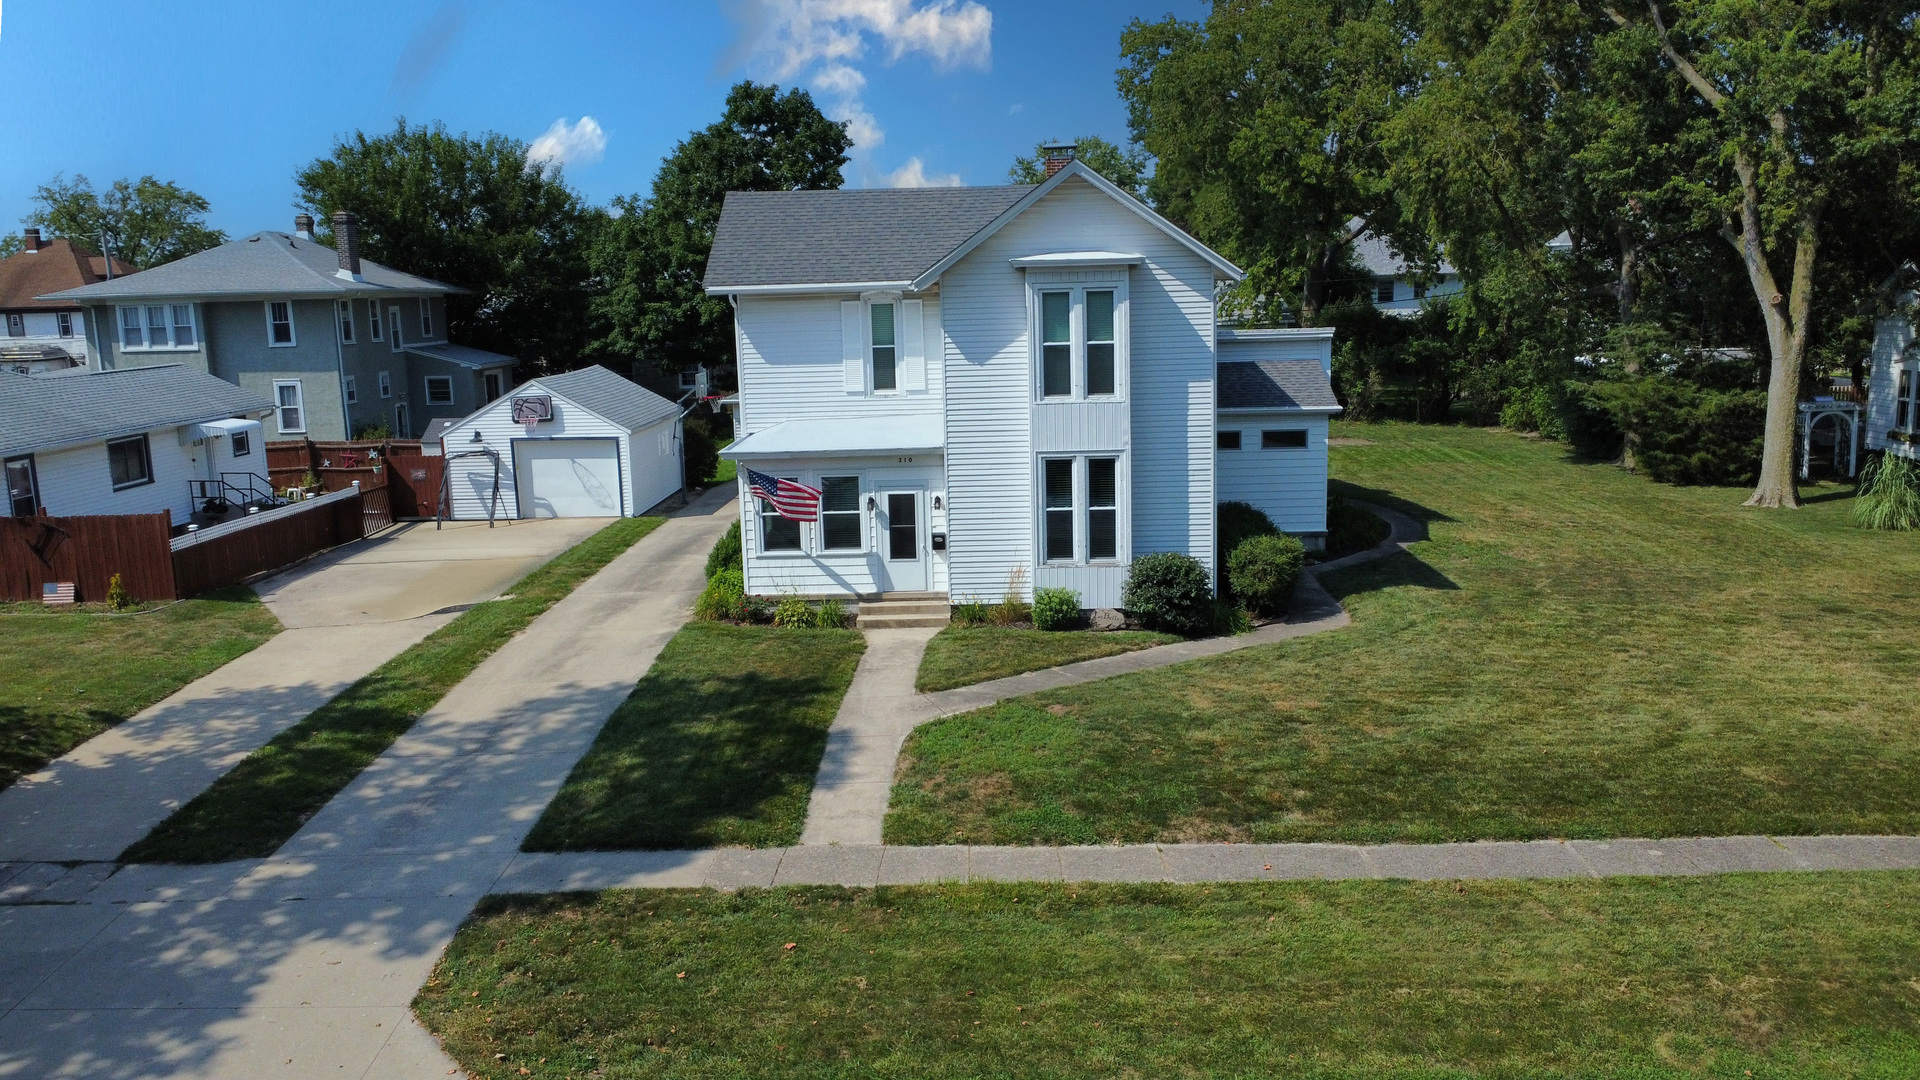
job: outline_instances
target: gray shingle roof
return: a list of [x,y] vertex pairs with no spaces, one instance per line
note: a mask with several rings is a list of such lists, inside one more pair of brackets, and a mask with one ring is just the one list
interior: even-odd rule
[[[1387,241],[1369,232],[1362,231],[1351,244],[1356,261],[1375,277],[1403,277],[1409,274],[1409,265],[1407,260],[1393,249]],[[1457,272],[1444,258],[1436,269],[1438,273],[1451,274]],[[1349,222],[1350,227],[1358,219]]]
[[1340,408],[1327,376],[1318,359],[1223,362],[1218,365],[1218,407],[1222,409],[1305,409]]
[[216,419],[271,412],[272,403],[262,396],[181,364],[35,377],[0,371],[0,456],[60,448]]
[[600,366],[596,365],[574,371],[540,378],[514,390],[513,396],[522,395],[536,385],[566,398],[616,424],[631,430],[638,430],[669,416],[678,416],[680,409],[678,405]]
[[707,266],[705,286],[712,291],[744,286],[913,281],[1033,190],[1030,185],[912,189],[866,189],[728,193]]
[[468,346],[445,343],[404,346],[407,352],[443,360],[464,367],[476,370],[515,363],[514,357]]
[[139,299],[242,297],[344,297],[399,292],[444,294],[463,291],[454,286],[397,271],[365,259],[361,259],[362,283],[339,278],[336,252],[330,247],[285,233],[268,230],[133,275],[49,294],[53,298],[89,303]]

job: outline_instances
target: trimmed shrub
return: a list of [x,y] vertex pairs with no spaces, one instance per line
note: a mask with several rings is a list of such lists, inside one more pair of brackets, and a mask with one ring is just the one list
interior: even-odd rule
[[772,619],[775,626],[793,629],[808,629],[814,627],[816,622],[813,610],[809,604],[798,596],[789,595],[780,599],[774,609]]
[[708,621],[738,619],[744,598],[744,576],[741,570],[728,568],[713,574],[696,602],[694,610],[696,619]]
[[1041,588],[1036,590],[1032,611],[1033,622],[1037,629],[1045,631],[1069,630],[1078,627],[1081,617],[1080,596],[1076,591],[1065,588]]
[[1192,637],[1204,635],[1211,630],[1214,622],[1214,597],[1207,569],[1195,559],[1183,553],[1163,552],[1141,556],[1134,560],[1123,591],[1122,606],[1140,619],[1150,629]]
[[1277,535],[1279,531],[1267,514],[1247,503],[1238,500],[1220,503],[1217,509],[1217,542],[1216,547],[1217,565],[1225,566],[1229,556],[1245,540],[1253,536]]
[[992,607],[977,598],[969,598],[951,607],[951,622],[963,626],[983,626],[992,621]]
[[1389,524],[1371,512],[1350,504],[1337,494],[1329,497],[1327,515],[1326,559],[1334,559],[1370,549],[1385,541],[1392,531]]
[[1913,530],[1920,527],[1920,469],[1909,459],[1890,453],[1871,458],[1861,472],[1852,517],[1853,523],[1862,528],[1886,530]]
[[1227,563],[1229,580],[1234,594],[1256,613],[1271,617],[1285,612],[1305,561],[1305,550],[1300,541],[1292,536],[1255,536],[1244,541],[1232,552]]
[[838,600],[830,599],[823,602],[814,615],[814,627],[821,629],[845,629],[848,624],[848,617],[844,606]]
[[726,533],[719,539],[711,550],[705,566],[705,577],[710,580],[722,569],[733,568],[744,574],[743,553],[740,522],[736,519]]

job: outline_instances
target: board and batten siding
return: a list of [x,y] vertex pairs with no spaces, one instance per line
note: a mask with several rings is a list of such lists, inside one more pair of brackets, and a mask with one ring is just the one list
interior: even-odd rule
[[943,310],[936,294],[909,294],[906,299],[922,301],[923,340],[928,353],[925,389],[873,395],[846,389],[842,304],[855,296],[762,297],[741,296],[736,307],[736,338],[740,403],[739,431],[748,435],[787,420],[891,418],[920,417],[937,430],[942,414],[943,382],[933,343],[939,341]]
[[[1878,321],[1871,352],[1868,402],[1865,414],[1867,450],[1886,451],[1912,458],[1920,456],[1920,447],[1892,441],[1887,437],[1895,422],[1895,399],[1898,387],[1897,372],[1903,365],[1920,369],[1920,357],[1912,356],[1909,350],[1914,346],[1916,334],[1914,325],[1902,316],[1889,316]],[[1902,299],[1908,304],[1915,299],[1910,295]],[[1920,379],[1920,370],[1914,376]]]
[[[1060,567],[1035,569],[1038,510],[1035,496],[1036,418],[1026,279],[1008,260],[1029,255],[1092,249],[1139,253],[1146,260],[1129,273],[1127,445],[1088,449],[1127,451],[1132,510],[1123,529],[1123,551],[1184,551],[1213,568],[1214,282],[1211,265],[1083,180],[1069,179],[961,260],[943,276],[940,288],[946,361],[947,463],[951,529],[951,594],[957,598],[998,599],[1019,570],[1028,596],[1035,581],[1066,580]],[[1094,409],[1063,417],[1045,436],[1050,443],[1107,439],[1120,426]],[[1084,606],[1116,606],[1125,567],[1074,569]]]
[[[1310,536],[1325,533],[1328,472],[1328,418],[1324,415],[1284,411],[1264,412],[1221,412],[1217,423],[1221,431],[1241,431],[1241,449],[1217,451],[1219,501],[1243,501],[1265,512],[1281,532]],[[1261,449],[1262,430],[1305,429],[1309,434],[1306,448]]]
[[[619,460],[625,481],[626,515],[636,514],[660,500],[654,499],[640,505],[636,491],[630,433],[549,390],[532,384],[520,387],[448,429],[443,439],[451,518],[458,520],[486,520],[493,495],[493,464],[486,456],[454,457],[460,454],[487,448],[500,455],[499,503],[494,512],[495,519],[519,518],[518,490],[515,483],[513,443],[529,439],[614,438],[619,442]],[[535,436],[528,436],[523,425],[512,423],[510,401],[515,395],[546,394],[553,398],[554,420],[539,423]],[[472,441],[476,430],[483,437],[481,442]]]

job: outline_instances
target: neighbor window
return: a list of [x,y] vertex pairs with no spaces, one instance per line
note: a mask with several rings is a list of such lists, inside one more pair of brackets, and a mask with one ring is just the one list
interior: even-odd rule
[[1395,282],[1391,277],[1377,280],[1376,287],[1376,298],[1378,303],[1392,303],[1395,298]]
[[368,301],[368,313],[370,340],[377,342],[383,340],[383,329],[379,301]]
[[1308,444],[1308,432],[1304,429],[1282,429],[1278,430],[1264,430],[1261,434],[1261,449],[1291,449],[1306,448]]
[[349,375],[344,377],[344,387],[345,399],[348,404],[353,404],[357,403],[357,384],[354,376]]
[[24,317],[20,314],[10,313],[7,316],[7,330],[8,336],[20,337],[25,335]]
[[400,308],[396,305],[388,307],[389,339],[392,352],[398,353],[403,351]]
[[110,441],[107,445],[111,479],[114,491],[152,483],[151,466],[147,437],[141,435],[129,438]]
[[296,380],[274,382],[277,425],[280,433],[305,433],[302,383]]
[[420,323],[423,340],[430,340],[434,337],[431,301],[424,297],[419,300],[420,310]]
[[155,348],[168,347],[171,343],[169,328],[170,324],[168,307],[163,304],[146,307],[147,336],[149,347]]
[[197,344],[193,321],[191,304],[171,304],[171,316],[173,336],[172,344],[176,347],[189,348]]
[[192,304],[178,304],[120,308],[121,344],[126,349],[193,348],[196,341]]
[[1088,560],[1111,560],[1117,557],[1117,458],[1089,458],[1088,463],[1088,509],[1087,514]]
[[392,397],[392,385],[389,371],[380,371],[377,378],[379,395],[381,399],[388,399]]
[[872,388],[876,391],[892,391],[897,389],[897,342],[895,330],[895,306],[890,303],[875,303],[870,306]]
[[1044,557],[1046,561],[1071,561],[1075,558],[1073,458],[1060,459],[1044,459],[1043,464],[1044,508]]
[[140,308],[124,307],[119,309],[122,340],[122,345],[126,350],[144,348],[145,342],[142,326]]
[[1914,409],[1912,400],[1916,373],[1911,369],[1901,369],[1898,373],[1898,380],[1895,401],[1895,428],[1902,430],[1913,430],[1916,421],[1920,421],[1920,410]]
[[496,371],[489,371],[484,373],[483,378],[486,402],[490,402],[499,398],[503,392],[504,377],[502,372]]
[[425,381],[426,400],[430,404],[450,404],[454,401],[451,376],[426,376]]
[[1428,291],[1428,286],[1422,282],[1417,282],[1412,285],[1413,298],[1417,300],[1426,298]]
[[1241,432],[1237,430],[1218,430],[1216,434],[1216,448],[1220,450],[1241,450]]
[[269,347],[283,347],[292,346],[296,344],[290,301],[270,301],[266,304],[269,327]]
[[858,476],[829,476],[822,478],[821,486],[823,495],[820,517],[823,548],[827,550],[857,550],[863,547],[860,505],[860,482]]
[[1064,292],[1042,293],[1041,315],[1042,333],[1043,397],[1071,396],[1072,343],[1071,320],[1071,294]]
[[232,433],[230,443],[231,455],[236,458],[250,456],[250,435],[248,431],[241,430]]
[[[759,519],[762,551],[801,551],[801,535],[799,522],[778,516],[771,502],[756,498],[759,509]],[[798,482],[797,477],[782,478]]]
[[340,336],[342,343],[353,344],[356,340],[352,301],[338,301],[338,307],[340,326]]
[[72,314],[68,312],[58,312],[56,316],[59,337],[74,337]]

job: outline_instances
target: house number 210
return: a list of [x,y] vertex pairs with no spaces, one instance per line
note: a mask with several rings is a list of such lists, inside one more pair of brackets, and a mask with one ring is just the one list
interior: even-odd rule
[[897,463],[905,464],[914,462],[914,458],[911,456],[901,456],[896,459]]

